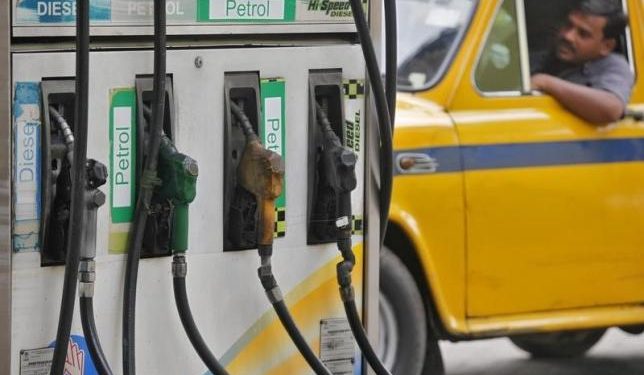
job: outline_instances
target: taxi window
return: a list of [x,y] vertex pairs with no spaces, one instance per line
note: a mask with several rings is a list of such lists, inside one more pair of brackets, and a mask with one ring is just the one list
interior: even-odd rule
[[427,89],[438,83],[450,64],[471,21],[477,1],[473,0],[397,0],[398,33],[398,88],[403,91],[417,91]]
[[521,92],[522,84],[520,50],[518,31],[516,0],[505,0],[502,4],[497,13],[476,68],[474,80],[479,90],[484,93]]

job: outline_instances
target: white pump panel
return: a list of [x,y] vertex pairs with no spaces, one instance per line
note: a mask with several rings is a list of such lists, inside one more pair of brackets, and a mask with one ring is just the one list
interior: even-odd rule
[[[275,240],[273,261],[275,274],[295,319],[307,340],[318,354],[321,337],[321,321],[345,318],[335,278],[335,265],[340,258],[335,244],[307,246],[306,203],[306,171],[309,69],[341,69],[346,82],[345,117],[352,125],[353,150],[358,153],[358,188],[352,193],[353,213],[360,222],[365,208],[365,127],[359,123],[365,117],[364,96],[349,85],[364,85],[364,76],[360,47],[339,45],[323,47],[179,50],[168,52],[167,68],[173,79],[176,114],[175,141],[177,148],[197,160],[200,168],[196,199],[190,209],[190,248],[186,256],[188,263],[187,289],[195,318],[207,343],[232,374],[285,374],[302,375],[311,373],[276,318],[257,278],[259,259],[256,251],[223,252],[223,234],[222,193],[224,72],[258,71],[261,78],[275,78],[284,82],[284,155],[286,166],[286,234]],[[174,304],[170,257],[140,260],[137,311],[137,371],[142,374],[170,374],[203,375],[206,370],[191,346],[182,327]],[[47,358],[47,348],[55,339],[64,267],[41,267],[38,248],[14,251],[12,272],[11,375],[28,375],[31,364],[26,358]],[[113,104],[114,95],[124,89],[133,88],[136,75],[152,73],[153,51],[92,52],[91,63],[88,156],[109,165],[111,177],[120,169],[115,144],[125,139],[117,133],[110,138],[111,124],[121,129],[132,127],[127,106]],[[126,205],[128,196],[108,183],[100,189],[108,195],[107,204],[98,210],[97,277],[94,303],[98,330],[104,350],[114,370],[120,372],[122,284],[126,258],[118,244],[123,225],[114,221],[115,210]],[[74,53],[62,53],[26,53],[13,55],[13,83],[38,82],[44,77],[73,77]],[[358,303],[362,302],[363,235],[358,227],[353,242],[359,262],[354,272]],[[92,362],[85,347],[77,306],[72,332],[78,354],[84,356],[84,374],[93,374],[87,364]],[[358,370],[362,362],[357,350],[343,364]]]

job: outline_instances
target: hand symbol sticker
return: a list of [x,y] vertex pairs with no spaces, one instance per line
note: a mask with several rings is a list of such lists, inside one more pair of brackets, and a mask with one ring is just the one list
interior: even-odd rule
[[68,344],[67,354],[64,371],[64,375],[84,375],[84,371],[85,353],[80,347],[80,346],[71,339]]

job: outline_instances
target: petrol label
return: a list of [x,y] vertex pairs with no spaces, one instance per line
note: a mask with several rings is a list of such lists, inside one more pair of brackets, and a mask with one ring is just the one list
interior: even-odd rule
[[13,237],[13,247],[15,252],[30,251],[39,251],[39,239],[41,208],[41,149],[40,136],[41,132],[40,87],[39,82],[18,82],[15,87],[14,102],[14,111],[13,175],[13,210],[14,214]]
[[293,21],[295,18],[295,0],[199,0],[198,20],[204,22],[278,22]]
[[[286,148],[285,141],[285,81],[282,79],[262,79],[260,84],[262,115],[262,125],[260,131],[260,136],[266,148],[280,155],[285,161],[286,157],[285,152]],[[285,183],[281,194],[276,201],[276,221],[274,235],[276,237],[282,237],[286,235],[286,190]]]
[[[154,10],[154,2],[151,0],[112,0],[112,22],[121,24],[125,23],[136,24],[151,24],[153,20]],[[196,13],[196,5],[195,0],[166,0],[165,4],[168,23],[178,23],[182,24],[194,22]]]
[[110,121],[109,127],[110,147],[110,190],[111,220],[112,226],[110,232],[109,250],[113,253],[121,253],[125,251],[127,236],[134,212],[136,195],[136,97],[134,88],[116,89],[111,92]]

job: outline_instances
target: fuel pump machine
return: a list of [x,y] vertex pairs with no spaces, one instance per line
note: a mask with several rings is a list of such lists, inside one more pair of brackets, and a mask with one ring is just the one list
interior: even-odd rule
[[[363,374],[368,366],[361,353],[374,355],[364,334],[363,325],[375,342],[380,228],[379,204],[389,205],[379,194],[380,167],[387,173],[388,161],[378,157],[391,145],[380,82],[370,82],[366,67],[362,48],[369,33],[357,27],[353,16],[367,10],[374,35],[380,35],[381,3],[339,0],[10,0],[0,5],[0,342],[0,373],[14,375],[59,374]],[[370,95],[381,97],[379,111],[371,111]]]

